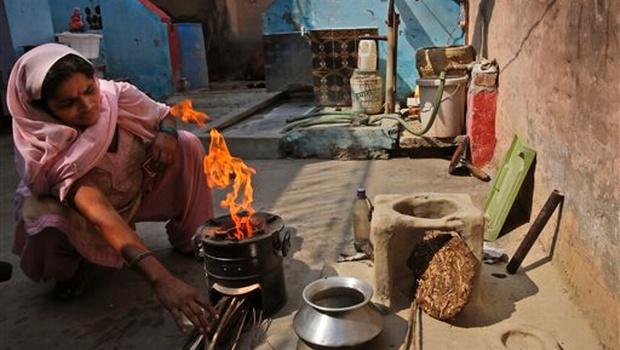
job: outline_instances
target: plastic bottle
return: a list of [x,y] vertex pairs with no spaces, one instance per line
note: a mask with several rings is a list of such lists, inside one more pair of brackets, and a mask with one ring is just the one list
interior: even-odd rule
[[358,59],[357,66],[360,71],[377,71],[377,53],[376,42],[373,40],[360,40],[358,47]]
[[372,252],[368,248],[372,249],[370,242],[370,222],[372,215],[373,206],[369,199],[367,198],[365,188],[358,188],[356,197],[353,203],[353,222],[354,244],[355,249],[359,252],[366,252],[364,253]]

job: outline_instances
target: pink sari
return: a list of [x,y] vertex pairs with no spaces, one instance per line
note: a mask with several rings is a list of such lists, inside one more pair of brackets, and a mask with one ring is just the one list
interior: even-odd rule
[[[17,61],[8,80],[7,104],[13,119],[13,134],[16,151],[16,163],[21,179],[17,192],[17,226],[13,251],[22,257],[22,270],[34,280],[57,278],[61,279],[75,272],[80,255],[92,262],[106,266],[121,267],[124,261],[97,233],[95,228],[76,211],[65,203],[68,192],[75,181],[88,174],[107,167],[135,167],[137,153],[126,152],[127,146],[114,155],[108,152],[116,131],[126,143],[147,150],[155,135],[160,121],[168,115],[169,107],[154,101],[130,84],[99,80],[101,95],[100,117],[95,124],[81,132],[58,121],[31,102],[40,98],[43,80],[52,65],[67,54],[81,55],[68,47],[56,44],[45,44],[28,52]],[[213,216],[212,197],[202,170],[203,147],[197,137],[189,133],[180,132],[175,162],[160,174],[149,192],[140,193],[133,213],[125,218],[131,223],[138,221],[169,221],[167,228],[169,239],[174,246],[183,251],[191,250],[191,237],[199,225]],[[123,182],[131,180],[130,172],[110,171],[110,181],[118,187],[123,187]],[[64,233],[65,237],[43,238],[37,236],[47,228],[54,228]],[[80,254],[68,254],[73,248]]]

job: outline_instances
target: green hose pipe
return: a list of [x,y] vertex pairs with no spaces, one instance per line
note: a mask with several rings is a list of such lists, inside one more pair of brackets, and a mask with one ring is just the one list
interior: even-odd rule
[[421,136],[420,131],[412,128],[408,123],[397,114],[384,114],[380,115],[376,115],[371,117],[367,125],[376,126],[380,125],[380,121],[384,119],[391,119],[397,121],[403,128],[409,132],[418,136]]
[[323,113],[322,115],[305,118],[302,119],[298,118],[294,118],[298,120],[292,122],[288,122],[288,124],[283,130],[284,132],[289,131],[296,128],[324,124],[340,124],[344,123],[362,125],[367,124],[368,120],[368,116],[362,115],[348,115],[342,114],[338,115],[334,115],[327,113]]
[[326,120],[322,121],[309,121],[306,123],[301,124],[292,126],[290,125],[282,129],[283,132],[287,132],[298,128],[303,128],[316,125],[340,124],[346,124],[350,123],[350,120]]
[[288,125],[283,129],[284,133],[296,128],[325,124],[339,124],[348,123],[354,125],[378,125],[382,119],[391,119],[396,121],[406,130],[416,136],[421,136],[427,133],[433,125],[441,105],[445,85],[446,71],[441,71],[439,77],[440,83],[434,97],[433,106],[433,110],[429,119],[425,126],[420,130],[413,129],[408,123],[401,118],[399,114],[387,114],[377,115],[370,117],[364,114],[338,111],[334,112],[319,112],[286,119]]
[[417,130],[413,128],[405,121],[401,118],[399,114],[384,114],[380,115],[372,116],[369,122],[370,125],[378,125],[381,120],[386,119],[391,119],[396,121],[407,131],[417,136],[422,136],[428,132],[433,125],[441,105],[445,85],[446,71],[441,71],[439,77],[440,83],[434,97],[433,106],[433,110],[429,119],[425,126],[421,130]]
[[335,116],[349,116],[363,118],[367,115],[358,113],[350,112],[335,111],[333,112],[318,112],[307,114],[286,119],[286,122],[289,123],[305,119],[317,117],[328,116],[334,115]]
[[446,71],[441,71],[439,76],[440,82],[439,86],[435,94],[434,99],[433,106],[433,110],[427,124],[423,127],[421,131],[416,131],[407,126],[403,125],[407,131],[417,136],[421,136],[428,132],[432,126],[436,118],[438,112],[441,105],[445,83]]

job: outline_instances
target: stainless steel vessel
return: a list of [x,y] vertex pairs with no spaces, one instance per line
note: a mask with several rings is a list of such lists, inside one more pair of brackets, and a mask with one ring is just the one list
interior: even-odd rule
[[383,317],[370,301],[373,294],[372,287],[364,281],[353,277],[342,277],[338,276],[324,278],[308,284],[303,291],[304,306],[298,311],[294,318],[293,324],[296,334],[304,341],[312,345],[317,345],[323,347],[338,347],[359,345],[367,342],[379,335],[383,328]]

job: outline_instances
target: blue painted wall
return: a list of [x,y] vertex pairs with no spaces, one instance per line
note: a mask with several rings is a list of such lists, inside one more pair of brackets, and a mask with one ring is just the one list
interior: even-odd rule
[[189,89],[208,88],[209,82],[207,61],[202,24],[200,23],[179,23],[175,25],[179,41],[181,65],[181,76],[186,78],[190,84]]
[[65,31],[69,31],[69,25],[73,7],[79,7],[81,11],[86,28],[88,29],[88,25],[86,22],[86,15],[84,11],[85,7],[90,7],[94,11],[94,7],[100,4],[100,0],[49,0],[51,10],[53,27],[56,33],[60,33]]
[[[401,15],[398,43],[398,69],[397,94],[399,99],[403,100],[410,95],[418,75],[415,66],[415,52],[418,48],[443,45],[462,44],[464,40],[464,32],[458,27],[460,8],[455,0],[395,0],[396,11]],[[377,27],[381,35],[388,33],[386,24],[388,0],[276,0],[263,15],[263,34],[275,34],[324,29]],[[380,65],[383,75],[385,67],[386,44],[381,42],[379,49]]]
[[50,6],[48,0],[3,0],[6,13],[6,18],[10,32],[13,49],[16,56],[21,55],[24,51],[23,46],[33,46],[54,41],[54,32],[52,23]]
[[101,1],[101,9],[103,21],[103,41],[106,64],[106,78],[126,78],[145,92],[158,99],[173,94],[173,81],[167,27],[158,16],[149,10],[137,0],[128,0],[118,1]]
[[15,58],[14,56],[13,47],[10,35],[10,31],[8,26],[4,2],[0,0],[0,77],[0,128],[10,127],[10,122],[8,122],[9,118],[1,118],[9,114],[6,105],[6,94],[8,77]]

